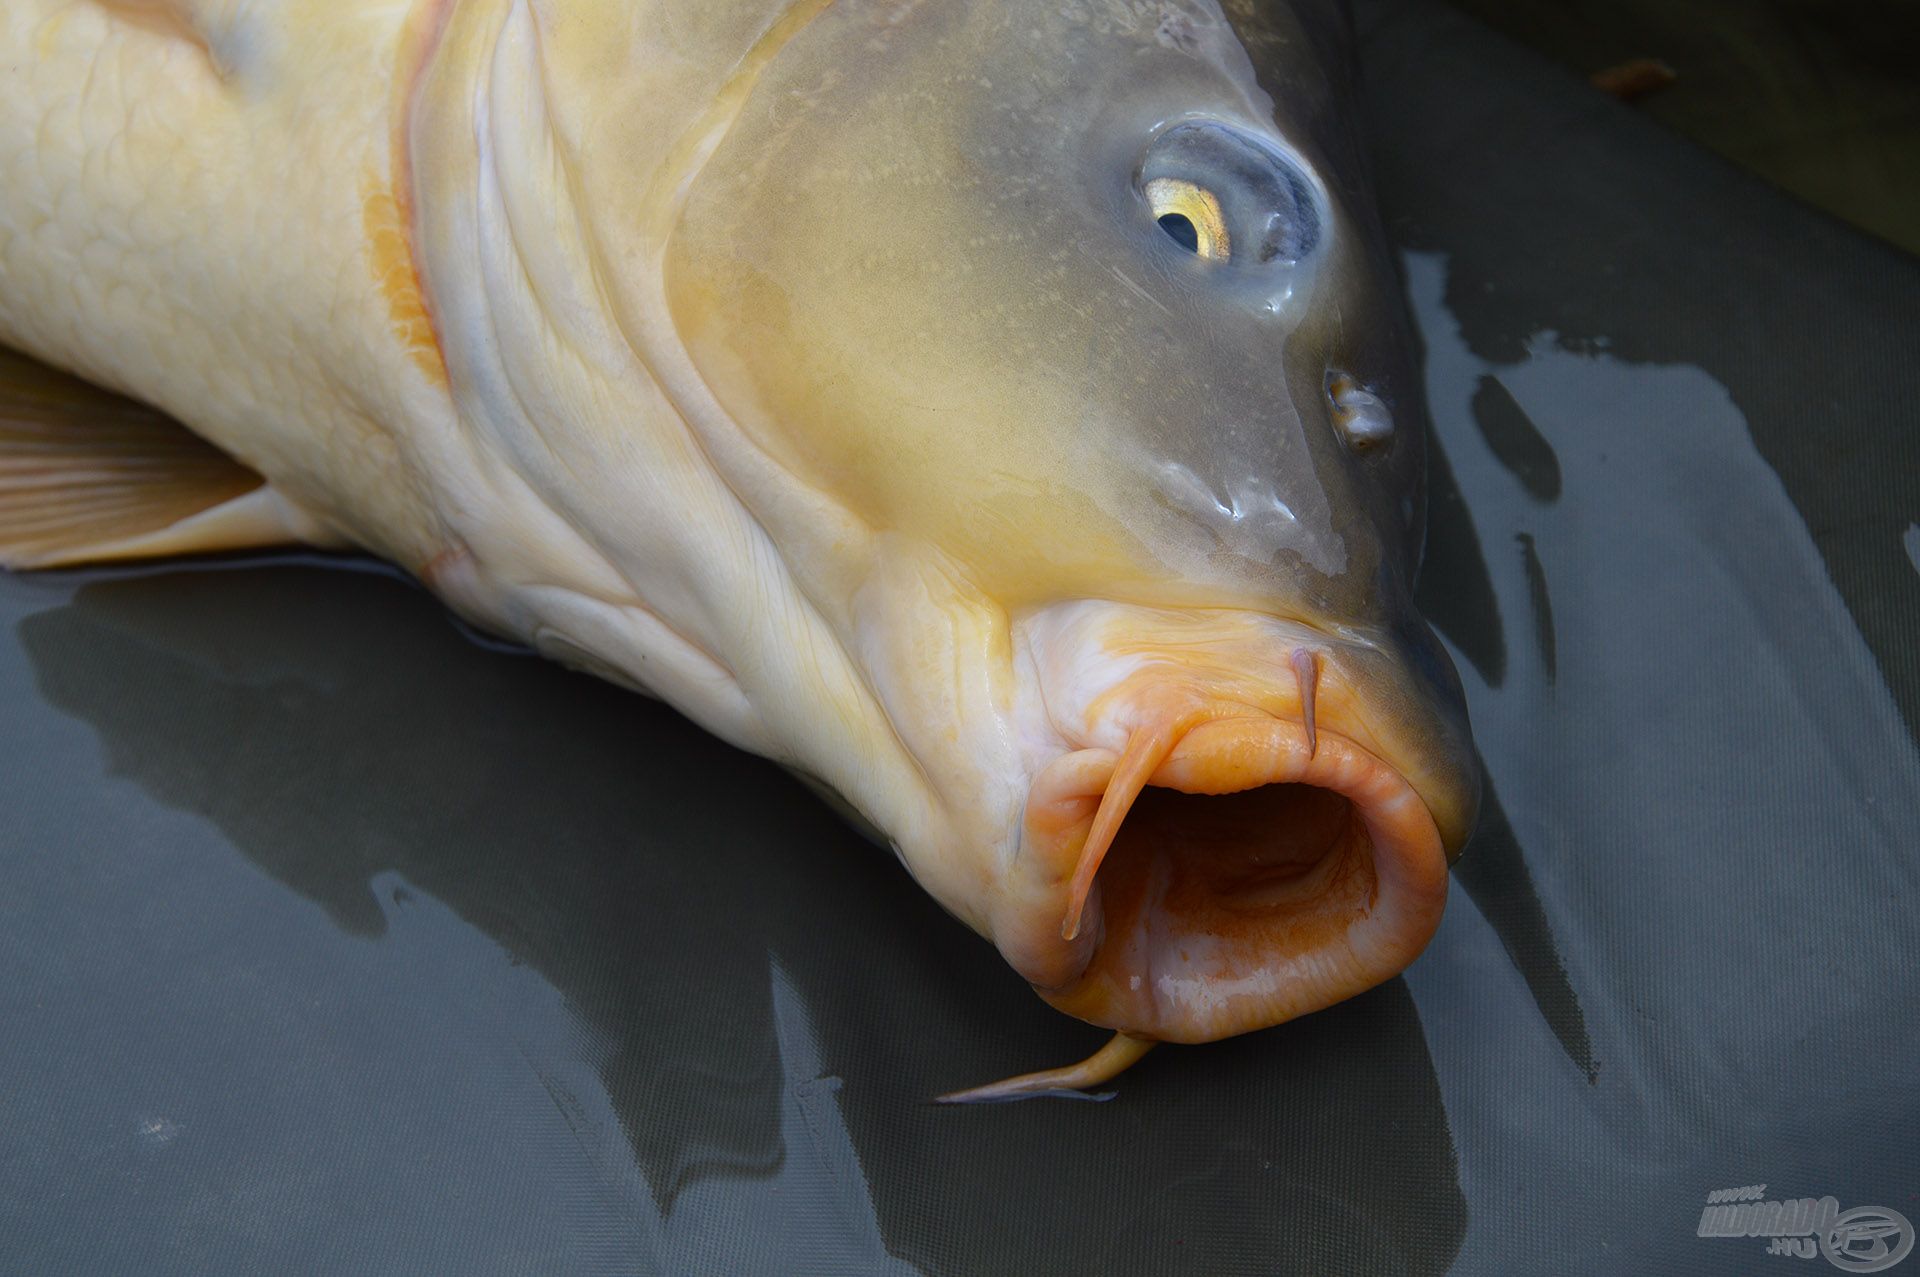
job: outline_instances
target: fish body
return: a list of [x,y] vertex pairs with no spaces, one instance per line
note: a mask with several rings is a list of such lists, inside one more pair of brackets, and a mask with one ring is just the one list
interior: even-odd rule
[[0,562],[24,568],[291,541],[364,548],[407,567],[464,616],[574,666],[664,698],[722,738],[793,768],[883,834],[918,881],[1058,1007],[1122,1035],[1069,1084],[1104,1076],[1154,1041],[1208,1041],[1310,1012],[1398,973],[1432,936],[1479,785],[1457,680],[1409,601],[1423,524],[1421,414],[1407,343],[1345,96],[1344,13],[1335,4],[1118,0],[953,5],[907,0],[13,0],[0,27],[0,340],[183,421],[203,443],[170,439],[159,416],[9,363],[1,369]]

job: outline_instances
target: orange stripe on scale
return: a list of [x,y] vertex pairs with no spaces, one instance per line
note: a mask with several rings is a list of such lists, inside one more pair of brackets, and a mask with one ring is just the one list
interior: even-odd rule
[[446,388],[449,378],[438,328],[422,283],[421,265],[415,242],[410,126],[414,100],[421,81],[444,34],[455,0],[417,0],[403,29],[397,57],[392,108],[391,172],[387,183],[370,171],[363,182],[363,223],[374,279],[387,303],[393,331],[417,367],[434,384]]

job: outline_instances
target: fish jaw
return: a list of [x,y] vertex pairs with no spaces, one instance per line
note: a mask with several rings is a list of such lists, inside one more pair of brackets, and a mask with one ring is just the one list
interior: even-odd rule
[[[1104,863],[1073,940],[1060,936],[1056,918],[1072,899],[1070,880],[1058,871],[1078,860],[1118,759],[1103,749],[1069,754],[1035,782],[1023,849],[1049,885],[1028,918],[1010,925],[1001,943],[1021,946],[1008,955],[1053,1006],[1079,1018],[1157,1040],[1205,1042],[1270,1026],[1342,1001],[1399,974],[1419,955],[1438,928],[1449,885],[1445,848],[1425,805],[1393,768],[1339,734],[1324,732],[1311,754],[1301,725],[1277,717],[1210,720],[1186,734],[1148,781],[1153,790],[1130,813]],[[1168,794],[1202,800],[1176,806]]]
[[991,931],[1003,954],[1049,1004],[1076,1017],[1140,1037],[1183,1042],[1209,1041],[1269,1026],[1325,1007],[1390,979],[1417,958],[1437,929],[1447,895],[1449,858],[1464,841],[1477,797],[1469,772],[1425,756],[1452,743],[1444,714],[1424,727],[1381,689],[1372,652],[1307,626],[1234,612],[1175,614],[1095,602],[1057,607],[1024,625],[1021,720],[1033,773],[1018,852],[996,901]]

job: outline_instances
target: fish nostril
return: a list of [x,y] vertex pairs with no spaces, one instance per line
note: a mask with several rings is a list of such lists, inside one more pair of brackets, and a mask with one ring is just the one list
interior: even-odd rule
[[1351,449],[1362,453],[1378,449],[1390,442],[1395,430],[1394,419],[1385,402],[1375,393],[1344,372],[1329,372],[1326,389],[1331,420]]

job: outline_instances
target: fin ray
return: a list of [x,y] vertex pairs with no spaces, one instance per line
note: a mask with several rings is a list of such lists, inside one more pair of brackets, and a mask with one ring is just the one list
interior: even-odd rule
[[317,539],[312,522],[279,496],[262,477],[158,411],[97,388],[14,353],[0,350],[0,567],[31,568],[253,548]]

